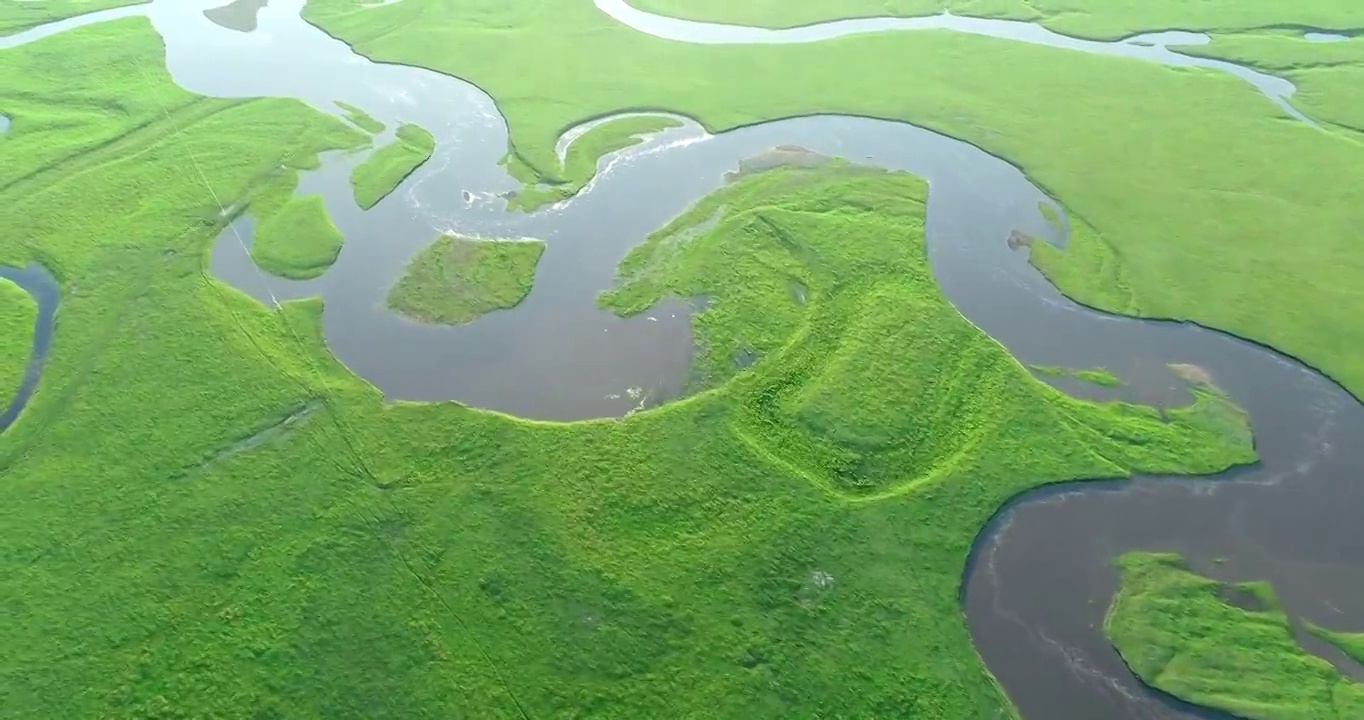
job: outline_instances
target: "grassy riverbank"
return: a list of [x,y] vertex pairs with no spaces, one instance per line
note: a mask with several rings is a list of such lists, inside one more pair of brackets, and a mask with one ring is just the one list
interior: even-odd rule
[[17,33],[36,26],[95,11],[131,5],[142,4],[150,0],[43,0],[39,1],[9,0],[0,4],[0,37]]
[[514,155],[508,155],[507,162],[510,173],[528,185],[508,199],[508,207],[527,211],[571,197],[579,192],[596,174],[599,159],[605,155],[639,143],[641,137],[681,125],[676,118],[644,115],[617,118],[593,127],[570,143],[560,166],[563,180],[554,184],[538,185],[540,179],[534,169],[527,166]]
[[407,316],[427,322],[453,325],[467,323],[496,310],[515,307],[530,293],[536,269],[545,248],[543,241],[527,240],[486,240],[443,235],[416,256],[386,297],[388,307]]
[[311,195],[299,197],[290,197],[278,208],[261,218],[256,226],[254,242],[251,248],[251,256],[258,265],[272,274],[293,279],[308,279],[320,276],[334,263],[340,252],[344,238],[328,216],[321,196]]
[[1301,32],[1279,30],[1237,35],[1216,35],[1210,44],[1180,48],[1181,52],[1226,60],[1258,68],[1292,81],[1297,89],[1292,99],[1293,104],[1305,113],[1321,122],[1357,132],[1364,132],[1364,107],[1357,100],[1358,89],[1364,81],[1364,39],[1356,37],[1345,41],[1324,43],[1305,40]]
[[851,17],[913,17],[949,12],[956,14],[1037,22],[1066,35],[1102,39],[1115,39],[1135,34],[1172,29],[1199,30],[1240,30],[1292,25],[1301,27],[1355,29],[1364,25],[1364,9],[1327,0],[1310,0],[1289,5],[1271,0],[1250,0],[1230,5],[1169,0],[1108,2],[1096,5],[1092,0],[886,0],[875,3],[860,3],[849,0],[752,0],[740,4],[721,0],[625,0],[639,9],[686,19],[775,28],[792,27]]
[[[1209,472],[1252,457],[1243,417],[1211,388],[1164,423],[1151,408],[1075,401],[1047,388],[954,311],[931,281],[922,238],[924,183],[911,177],[841,167],[753,174],[687,216],[695,220],[723,201],[725,218],[691,250],[667,247],[666,230],[633,256],[615,299],[623,310],[651,295],[706,289],[716,301],[699,321],[714,332],[702,361],[715,362],[740,340],[766,349],[748,369],[688,399],[623,419],[563,424],[528,422],[450,404],[389,403],[326,352],[317,300],[266,308],[204,272],[209,246],[228,221],[186,155],[190,147],[217,195],[234,208],[291,197],[297,168],[314,165],[317,153],[365,141],[350,125],[289,100],[207,101],[177,89],[163,68],[155,32],[139,19],[77,31],[4,53],[0,71],[37,66],[61,83],[24,85],[28,120],[6,143],[5,178],[23,178],[0,192],[1,260],[44,262],[60,279],[64,300],[42,387],[20,422],[0,437],[0,627],[8,659],[0,669],[6,711],[17,718],[122,716],[437,717],[661,716],[784,717],[823,714],[933,718],[1008,717],[1012,711],[973,650],[957,596],[973,536],[1005,500],[1040,483],[1150,471]],[[132,108],[72,132],[110,139],[71,154],[50,149],[43,126],[74,95]],[[934,415],[905,420],[888,398],[912,401],[921,392],[961,410],[969,427]],[[904,457],[896,438],[923,431],[934,461]],[[775,266],[724,262],[724,246],[739,241]],[[169,127],[151,97],[174,103],[179,130]],[[788,272],[809,283],[806,304],[794,301]],[[52,57],[83,58],[103,72],[41,61]],[[761,282],[750,288],[726,284],[737,272]],[[156,188],[131,208],[130,188]],[[751,298],[763,313],[737,312]]]
[[1105,621],[1105,631],[1134,673],[1148,684],[1186,701],[1252,720],[1326,720],[1364,717],[1364,686],[1341,675],[1330,663],[1305,651],[1295,640],[1293,628],[1271,589],[1266,583],[1224,584],[1189,572],[1177,556],[1134,552],[1120,559],[1122,582]]
[[18,387],[23,376],[32,349],[37,311],[36,301],[24,290],[8,279],[0,278],[0,409],[7,408],[11,398]]
[[1123,385],[1122,380],[1105,368],[1076,369],[1054,366],[1031,366],[1032,370],[1037,374],[1050,377],[1069,377],[1103,387],[1115,388]]
[[[653,39],[616,23],[586,2],[555,0],[532,6],[477,0],[436,11],[432,0],[414,0],[368,8],[351,0],[312,0],[304,15],[374,59],[425,66],[467,79],[488,91],[508,119],[514,153],[546,181],[562,182],[553,144],[564,128],[629,107],[665,110],[697,118],[712,132],[777,118],[816,113],[847,113],[914,122],[972,142],[1017,164],[1070,210],[1074,234],[1068,250],[1036,258],[1039,265],[1069,296],[1106,310],[1149,317],[1191,320],[1275,347],[1325,371],[1357,395],[1364,396],[1364,324],[1364,253],[1359,253],[1354,233],[1364,219],[1364,146],[1344,134],[1324,133],[1291,120],[1244,81],[1213,71],[1167,68],[1131,59],[1095,56],[952,32],[888,33],[803,45],[699,46]],[[610,73],[600,72],[598,55],[583,49],[605,45],[621,60]],[[914,83],[885,84],[885,67],[913,68]],[[507,54],[524,57],[553,56],[554,62],[508,65]],[[493,32],[490,27],[516,27],[516,33]],[[1120,18],[1117,9],[1095,18]]]
[[352,170],[351,181],[355,199],[360,208],[369,209],[394,190],[407,177],[429,159],[436,146],[434,137],[422,127],[405,123],[397,129],[394,141],[374,151],[372,155]]

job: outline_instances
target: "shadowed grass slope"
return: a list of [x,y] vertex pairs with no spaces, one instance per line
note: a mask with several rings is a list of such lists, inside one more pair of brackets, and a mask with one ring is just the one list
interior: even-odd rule
[[409,175],[429,159],[435,147],[435,139],[428,131],[416,125],[405,124],[398,127],[394,141],[374,151],[372,155],[352,170],[351,181],[355,199],[360,208],[371,208],[395,189]]
[[0,4],[0,37],[17,33],[35,26],[95,11],[117,7],[141,4],[151,0],[8,0]]
[[1263,583],[1224,584],[1189,572],[1177,556],[1148,553],[1131,553],[1120,558],[1121,586],[1105,619],[1105,631],[1134,673],[1148,684],[1188,702],[1223,711],[1251,720],[1326,720],[1364,717],[1364,686],[1341,675],[1330,663],[1305,651],[1296,643],[1292,626],[1269,586]]
[[1091,0],[883,0],[873,3],[856,0],[751,0],[742,4],[720,0],[626,0],[630,4],[644,10],[688,19],[768,27],[791,27],[850,17],[919,16],[948,12],[961,15],[1035,21],[1064,34],[1101,39],[1115,39],[1143,32],[1171,29],[1202,30],[1231,30],[1292,25],[1303,27],[1353,29],[1364,26],[1364,9],[1330,0],[1311,0],[1290,4],[1269,0],[1248,0],[1232,4],[1170,0],[1108,0],[1099,4]]
[[612,119],[595,126],[577,138],[569,145],[561,165],[563,182],[538,186],[537,174],[513,155],[507,157],[509,172],[528,185],[509,198],[508,207],[528,211],[572,197],[582,189],[596,173],[599,159],[603,156],[641,142],[641,137],[682,124],[676,118],[642,115]]
[[538,262],[546,247],[541,240],[489,240],[443,235],[416,256],[388,294],[387,305],[395,311],[426,322],[448,324],[468,323],[492,311],[515,307],[530,293]]
[[[346,124],[289,100],[203,101],[173,86],[149,23],[138,19],[88,28],[0,54],[0,82],[24,98],[28,130],[6,140],[4,176],[28,178],[0,193],[0,260],[45,262],[62,282],[62,310],[40,393],[0,442],[0,637],[6,638],[0,677],[6,714],[17,718],[134,717],[810,717],[1010,718],[1014,713],[973,649],[957,595],[974,536],[1005,500],[1038,484],[1142,470],[1206,472],[1251,458],[1243,417],[1209,389],[1164,424],[1147,408],[1077,402],[1043,388],[943,301],[927,270],[921,230],[924,183],[906,176],[831,168],[828,174],[759,174],[722,192],[728,215],[714,231],[752,245],[754,260],[717,269],[715,239],[662,254],[654,239],[631,268],[656,268],[656,280],[632,279],[621,299],[702,288],[716,297],[704,361],[713,365],[735,342],[763,343],[759,362],[707,392],[627,419],[563,424],[525,422],[452,404],[390,404],[325,351],[318,301],[264,307],[204,272],[209,246],[228,221],[186,156],[191,148],[217,196],[245,212],[292,198],[295,169],[315,164],[317,153],[364,141]],[[971,410],[971,425],[940,424],[951,463],[898,455],[897,434],[918,432],[937,420],[899,418],[888,402],[856,403],[880,390],[932,414],[925,396]],[[173,130],[148,112],[155,97],[202,114]],[[802,311],[783,311],[788,270],[809,276],[810,298]],[[862,502],[877,491],[838,483],[862,476],[900,494],[889,502]],[[891,375],[876,387],[844,355],[859,354]],[[776,330],[739,316],[734,303],[752,298]],[[72,96],[128,112],[64,113]],[[39,57],[80,58],[37,77],[27,71]],[[866,475],[838,474],[832,459],[863,458]],[[881,332],[887,317],[922,319],[922,327]],[[850,438],[819,426],[836,418],[859,434]],[[763,282],[750,290],[725,284],[736,274]],[[905,486],[927,464],[936,482]],[[937,385],[921,363],[947,372]],[[57,118],[82,121],[57,133]]]
[[[410,0],[374,8],[355,0],[312,0],[304,16],[374,59],[425,66],[467,79],[489,92],[507,118],[514,154],[545,181],[563,182],[553,144],[565,128],[628,108],[665,110],[696,118],[712,132],[796,114],[843,113],[910,121],[971,142],[1018,165],[1069,210],[1073,233],[1067,251],[1033,252],[1038,264],[1061,289],[1081,302],[1110,311],[1149,317],[1191,320],[1264,343],[1303,359],[1364,397],[1364,288],[1364,259],[1357,233],[1364,220],[1364,146],[1344,134],[1324,133],[1291,119],[1244,81],[1216,71],[1163,67],[1133,59],[1098,56],[946,31],[866,35],[804,45],[700,46],[651,38],[614,22],[586,0],[509,3],[486,0]],[[1152,6],[1124,2],[1083,18],[1114,18]],[[913,82],[887,82],[886,67],[907,68]],[[612,72],[600,72],[600,47],[612,48]],[[507,64],[506,57],[554,57],[554,62]],[[1281,14],[1291,6],[1255,4]]]
[[308,279],[320,276],[334,263],[341,250],[344,238],[328,216],[321,195],[290,197],[276,210],[260,219],[257,225],[251,255],[257,264],[272,274],[293,279]]
[[0,278],[0,409],[7,408],[11,397],[17,389],[22,378],[31,352],[37,315],[37,303],[30,294],[8,279]]

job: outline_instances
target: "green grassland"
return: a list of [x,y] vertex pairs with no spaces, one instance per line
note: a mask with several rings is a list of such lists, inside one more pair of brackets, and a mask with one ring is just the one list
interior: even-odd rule
[[0,37],[17,33],[35,26],[91,12],[117,7],[141,4],[150,0],[0,0]]
[[446,324],[464,324],[495,310],[515,307],[529,294],[545,244],[535,240],[489,240],[443,235],[413,259],[388,294],[387,305],[395,311],[426,322]]
[[1297,88],[1292,100],[1293,104],[1316,120],[1357,132],[1364,132],[1364,104],[1359,102],[1359,89],[1364,83],[1364,39],[1355,37],[1345,41],[1325,43],[1304,40],[1301,32],[1281,31],[1263,31],[1258,33],[1234,35],[1215,35],[1211,44],[1180,48],[1181,52],[1226,60],[1258,68],[1291,80]]
[[352,170],[351,181],[355,199],[360,208],[369,209],[394,190],[407,177],[429,159],[435,147],[435,138],[423,128],[410,124],[403,124],[397,129],[395,141],[374,151],[372,155]]
[[386,126],[381,122],[375,119],[367,113],[363,109],[342,101],[336,101],[336,105],[342,110],[347,119],[361,129],[371,134],[376,134],[382,132]]
[[578,193],[595,175],[599,159],[606,154],[637,144],[642,136],[679,126],[680,122],[674,118],[652,115],[619,117],[593,127],[575,140],[568,148],[561,166],[563,181],[540,186],[537,173],[511,154],[507,159],[510,173],[528,185],[508,198],[509,208],[529,211],[541,206],[561,201]]
[[[40,391],[0,444],[0,635],[6,639],[0,674],[5,712],[17,718],[118,717],[795,717],[1009,718],[1014,713],[973,649],[957,596],[973,538],[1004,501],[1041,483],[1151,471],[1209,472],[1253,458],[1243,417],[1210,388],[1164,423],[1147,407],[1079,402],[1049,390],[950,308],[930,279],[922,235],[924,183],[909,177],[841,168],[756,174],[722,191],[737,204],[693,252],[654,240],[627,265],[618,307],[655,293],[708,290],[716,304],[702,318],[717,339],[767,331],[737,316],[734,304],[752,298],[777,311],[777,291],[725,286],[719,237],[749,242],[784,293],[788,270],[805,276],[811,291],[801,314],[773,317],[788,337],[745,372],[689,398],[623,419],[561,424],[522,421],[453,404],[389,403],[325,351],[318,300],[265,307],[204,272],[209,246],[229,221],[187,157],[191,152],[217,195],[241,212],[292,197],[296,169],[315,165],[318,153],[364,142],[348,124],[293,101],[197,99],[172,85],[151,25],[140,19],[89,27],[0,54],[0,84],[27,90],[0,184],[0,262],[43,261],[62,282],[62,313]],[[888,413],[889,402],[855,403],[877,391],[849,358],[859,354],[889,373],[886,395],[923,391],[974,413],[965,433],[945,426],[940,461],[892,467],[898,449],[877,436],[929,427]],[[869,304],[883,300],[925,320],[886,334]],[[125,113],[65,113],[72,96],[129,107]],[[830,463],[857,454],[876,488],[845,486],[850,466]],[[48,148],[55,121],[83,139]],[[819,425],[846,419],[856,438]],[[928,367],[954,370],[934,386]],[[727,349],[710,342],[701,362]],[[977,365],[989,392],[970,382]]]
[[1290,25],[1317,28],[1356,29],[1364,25],[1364,8],[1325,0],[1311,0],[1290,4],[1267,0],[1248,0],[1232,4],[1178,0],[1106,0],[1100,4],[1090,0],[877,0],[755,0],[739,3],[722,0],[626,0],[629,4],[644,10],[687,19],[767,27],[791,27],[850,17],[902,16],[909,17],[949,12],[960,15],[1034,21],[1064,34],[1097,39],[1115,39],[1143,32],[1171,29],[1202,30],[1241,30]]
[[[1263,343],[1300,358],[1364,397],[1364,323],[1364,259],[1355,236],[1364,216],[1364,147],[1349,133],[1321,132],[1291,119],[1246,83],[1217,71],[1164,67],[1132,59],[1096,56],[944,31],[859,36],[805,45],[699,46],[653,39],[620,25],[583,0],[552,0],[527,4],[472,0],[414,0],[368,8],[352,0],[312,0],[304,16],[374,59],[425,66],[470,80],[490,93],[508,120],[515,159],[549,182],[563,182],[553,144],[565,128],[628,108],[667,111],[694,117],[713,132],[771,119],[816,113],[844,113],[908,121],[969,141],[1014,163],[1068,209],[1073,235],[1064,253],[1039,243],[1033,260],[1068,296],[1100,309],[1145,317],[1190,320]],[[1091,17],[1117,17],[1150,4],[1124,3]],[[612,47],[612,73],[600,72],[598,47]],[[553,62],[506,64],[506,56],[553,57]],[[903,68],[912,82],[887,82],[886,67]],[[1301,22],[1313,20],[1301,4],[1291,6]]]
[[11,397],[17,389],[23,376],[32,349],[37,311],[36,301],[24,290],[8,279],[0,278],[0,410],[7,408]]
[[1295,640],[1293,628],[1270,587],[1263,583],[1224,584],[1189,572],[1177,556],[1133,552],[1120,558],[1121,586],[1104,622],[1107,634],[1133,672],[1145,682],[1188,702],[1228,712],[1249,720],[1320,720],[1364,717],[1364,686],[1341,675],[1330,663],[1303,650]]
[[307,279],[320,276],[334,263],[345,239],[328,216],[321,196],[310,195],[298,197],[291,197],[274,211],[259,220],[250,254],[258,265],[272,274],[293,279]]

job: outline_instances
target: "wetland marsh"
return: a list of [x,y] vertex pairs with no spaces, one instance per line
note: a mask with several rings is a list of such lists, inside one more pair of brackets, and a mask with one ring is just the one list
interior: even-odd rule
[[[238,712],[298,716],[451,714],[632,716],[668,713],[1076,719],[1209,717],[1141,683],[1104,636],[1102,618],[1119,580],[1111,560],[1128,550],[1178,550],[1200,574],[1273,583],[1281,608],[1349,646],[1364,617],[1364,559],[1352,543],[1364,408],[1341,387],[1280,353],[1191,324],[1133,319],[1082,308],[1047,282],[1107,310],[1209,322],[1306,358],[1358,392],[1349,330],[1328,338],[1313,323],[1356,308],[1348,286],[1298,287],[1292,303],[1326,318],[1262,306],[1260,316],[1224,315],[1218,305],[1256,294],[1259,271],[1351,278],[1349,192],[1294,196],[1289,152],[1342,155],[1315,172],[1334,175],[1353,156],[1344,125],[1313,99],[1299,113],[1289,68],[1202,46],[1236,71],[1161,69],[1169,44],[1105,43],[1118,58],[1069,52],[1015,36],[1033,26],[1000,25],[995,38],[939,30],[801,39],[785,49],[661,42],[584,2],[546,2],[535,19],[506,6],[408,0],[372,7],[320,0],[261,4],[254,29],[219,28],[196,2],[109,11],[148,16],[0,38],[3,82],[67,88],[2,101],[16,163],[0,171],[0,215],[24,232],[0,238],[0,263],[46,266],[27,386],[0,441],[6,556],[14,560],[0,590],[13,662],[0,671],[21,717]],[[411,321],[385,307],[436,236],[542,239],[535,263],[509,262],[483,315],[439,282],[421,288],[459,327]],[[658,74],[647,88],[627,67],[583,77],[575,53],[507,78],[475,55],[485,38],[442,23],[465,16],[520,27],[502,45],[553,48],[553,32],[611,43]],[[1277,199],[1287,215],[1242,239],[1260,252],[1291,219],[1317,229],[1292,263],[1272,249],[1248,267],[1203,255],[1264,216],[1234,201],[1243,192]],[[924,76],[896,92],[828,83],[811,68],[849,69],[874,52],[974,59],[920,64]],[[1146,158],[1084,129],[1139,108],[1145,90],[1204,97],[1177,115],[1151,106],[1115,132],[1182,142]],[[1105,98],[1073,118],[1028,103],[1047,67],[1067,90]],[[1165,5],[1093,18],[1090,38],[1146,32]],[[1232,169],[1282,163],[1290,179],[1163,162],[1194,143]],[[139,212],[109,213],[123,187],[158,188]],[[1196,257],[1215,280],[1195,288],[1167,263]],[[734,60],[745,67],[699,93],[695,72]],[[1246,7],[1239,24],[1181,26],[1234,34],[1274,8]],[[756,89],[770,62],[791,69],[789,85]],[[376,64],[300,20],[299,13],[368,54],[409,65]],[[1018,93],[977,72],[1016,66]],[[432,61],[432,41],[454,37],[464,50]],[[1119,158],[1130,176],[1074,170]],[[1178,196],[1179,218],[1153,218],[1149,208]],[[965,3],[984,15],[1078,27]],[[1234,141],[1202,131],[1223,121],[1247,132]],[[1221,212],[1226,228],[1193,221],[1200,208]],[[1217,480],[1168,478],[1237,467]],[[1146,255],[1133,250],[1137,237],[1162,237]],[[788,6],[823,21],[819,2]]]

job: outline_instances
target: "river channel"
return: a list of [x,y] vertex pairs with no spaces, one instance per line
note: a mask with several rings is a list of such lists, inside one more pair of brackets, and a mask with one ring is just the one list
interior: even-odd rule
[[[1014,230],[1064,242],[1037,207],[1048,200],[1017,168],[970,145],[911,125],[846,117],[812,117],[778,121],[712,136],[691,122],[604,160],[603,171],[579,198],[531,215],[507,213],[497,194],[517,187],[497,163],[507,146],[507,128],[490,97],[466,82],[422,69],[372,63],[298,18],[302,0],[275,1],[261,8],[250,33],[214,25],[202,13],[221,2],[156,1],[149,5],[97,13],[0,40],[0,48],[105,18],[145,13],[167,42],[167,64],[177,83],[194,92],[221,97],[286,96],[338,115],[337,100],[356,105],[389,126],[376,142],[386,142],[399,122],[419,123],[438,138],[436,154],[392,195],[367,212],[352,201],[347,174],[363,156],[336,154],[301,179],[299,193],[320,193],[347,241],[335,266],[316,281],[294,282],[266,276],[249,259],[253,220],[243,217],[219,238],[211,254],[214,274],[264,302],[323,296],[325,341],[342,362],[394,399],[455,400],[530,417],[557,419],[608,416],[675,397],[684,388],[692,350],[689,304],[674,301],[627,320],[597,310],[594,296],[613,282],[615,263],[647,234],[715,187],[744,158],[781,143],[917,174],[931,183],[927,233],[933,272],[957,308],[1026,363],[1109,368],[1128,382],[1122,395],[1155,405],[1187,402],[1187,392],[1166,364],[1200,365],[1252,415],[1262,463],[1217,479],[1142,478],[1126,483],[1085,483],[1029,493],[1013,501],[980,536],[963,581],[962,602],[977,648],[1028,720],[1221,718],[1147,689],[1128,672],[1101,633],[1102,617],[1115,586],[1112,556],[1132,548],[1182,551],[1200,571],[1231,579],[1264,579],[1275,583],[1289,612],[1338,630],[1364,630],[1364,545],[1356,541],[1357,509],[1364,501],[1364,407],[1330,381],[1273,351],[1195,326],[1115,317],[1084,309],[1060,295],[1006,241]],[[537,237],[548,241],[532,292],[521,306],[454,329],[402,319],[384,308],[384,295],[413,255],[444,230],[489,237]],[[636,12],[617,0],[596,0],[602,11],[643,32],[693,42],[804,42],[855,32],[936,27],[1230,72],[1245,79],[1291,115],[1291,83],[1243,68],[1178,55],[1165,44],[1194,42],[1198,36],[1167,33],[1111,43],[1072,40],[1027,24],[944,16],[925,20],[879,19],[779,31],[688,23]],[[1313,643],[1310,648],[1355,674],[1346,660]]]

